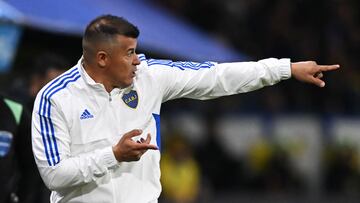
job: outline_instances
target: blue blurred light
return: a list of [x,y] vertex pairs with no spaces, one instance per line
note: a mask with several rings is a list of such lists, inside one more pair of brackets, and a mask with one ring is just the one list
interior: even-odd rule
[[11,67],[17,48],[18,43],[21,35],[21,31],[22,31],[20,27],[14,24],[9,24],[1,23],[0,21],[0,73],[5,73],[9,71]]

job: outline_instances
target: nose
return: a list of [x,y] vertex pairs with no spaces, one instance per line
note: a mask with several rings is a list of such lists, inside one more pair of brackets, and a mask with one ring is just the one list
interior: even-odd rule
[[134,54],[135,58],[134,56],[133,63],[133,65],[139,65],[141,62],[137,54]]

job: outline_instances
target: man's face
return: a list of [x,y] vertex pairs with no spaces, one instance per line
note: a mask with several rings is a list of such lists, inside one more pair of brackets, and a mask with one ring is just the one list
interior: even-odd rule
[[137,44],[137,39],[124,36],[118,35],[115,41],[112,46],[112,50],[109,54],[109,65],[106,72],[107,77],[109,81],[113,87],[124,88],[130,86],[133,82],[135,75],[135,71],[137,70],[136,65],[140,65],[140,61],[138,57],[135,52]]

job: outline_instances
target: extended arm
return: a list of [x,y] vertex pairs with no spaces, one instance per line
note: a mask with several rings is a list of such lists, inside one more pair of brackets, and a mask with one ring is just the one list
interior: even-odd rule
[[254,62],[219,63],[221,64],[208,62],[202,63],[185,62],[159,61],[151,59],[147,61],[148,66],[155,76],[159,84],[159,89],[164,94],[163,101],[184,97],[198,99],[208,99],[252,91],[266,86],[275,84],[282,80],[290,78],[292,76],[298,80],[315,84],[321,86],[322,71],[334,70],[340,66],[334,65],[328,66],[318,65],[314,62],[306,62],[290,63],[290,59],[280,59],[270,58]]

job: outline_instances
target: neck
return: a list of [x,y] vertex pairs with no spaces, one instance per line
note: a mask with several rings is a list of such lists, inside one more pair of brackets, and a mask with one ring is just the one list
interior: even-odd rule
[[109,81],[108,81],[103,73],[103,70],[100,68],[96,67],[90,63],[89,63],[84,60],[82,62],[82,66],[83,66],[87,74],[97,83],[103,84],[107,92],[111,92],[114,88]]

